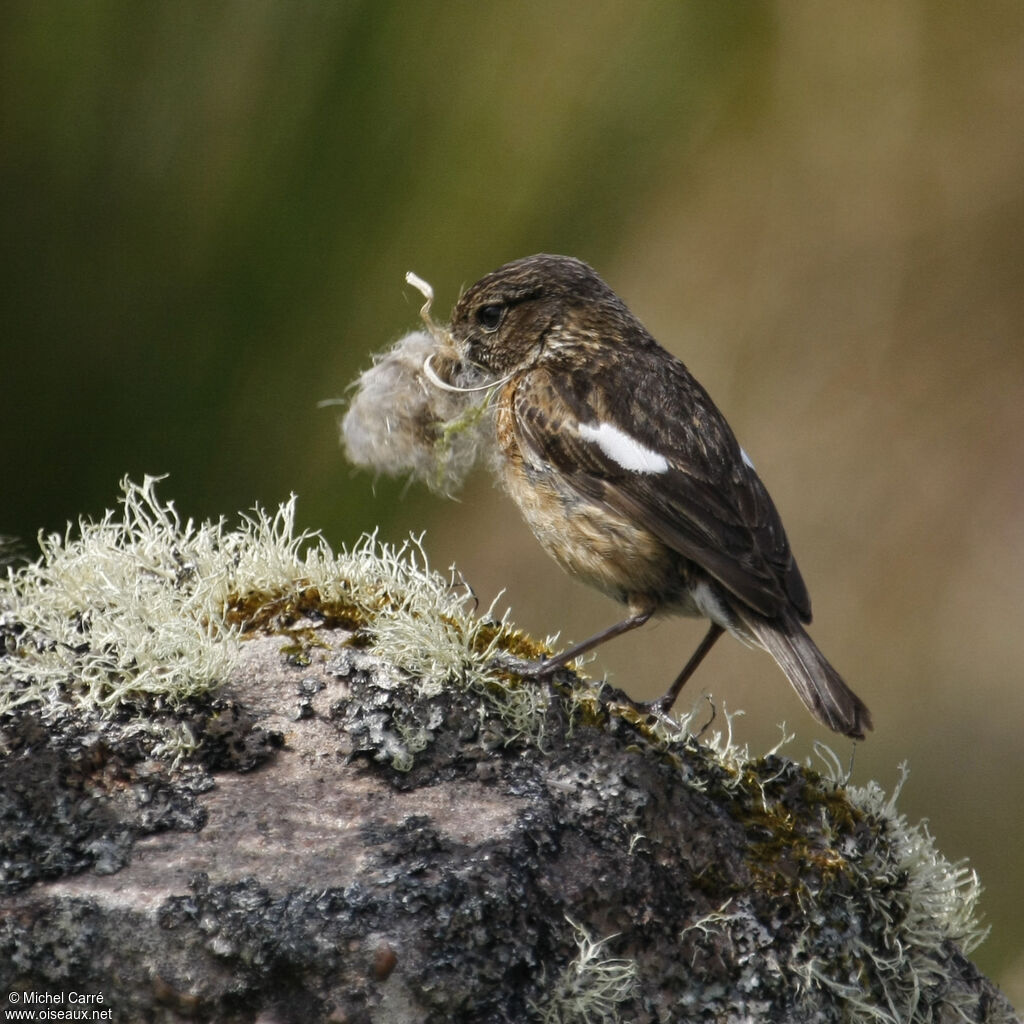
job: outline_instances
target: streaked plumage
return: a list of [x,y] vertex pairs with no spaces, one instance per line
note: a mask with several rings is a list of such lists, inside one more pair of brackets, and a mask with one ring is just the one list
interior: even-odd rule
[[[470,287],[453,310],[451,333],[470,361],[498,377],[513,374],[498,395],[496,426],[505,484],[543,547],[569,572],[627,605],[631,618],[566,652],[572,657],[660,612],[703,616],[743,640],[769,651],[813,714],[832,729],[858,738],[872,725],[869,712],[822,655],[801,625],[811,619],[810,599],[773,502],[721,413],[683,364],[660,346],[590,266],[572,258],[541,255],[510,263]],[[693,659],[664,701],[672,700],[696,663]],[[718,635],[713,626],[698,656],[705,654]],[[538,675],[567,660],[564,655],[539,668]]]

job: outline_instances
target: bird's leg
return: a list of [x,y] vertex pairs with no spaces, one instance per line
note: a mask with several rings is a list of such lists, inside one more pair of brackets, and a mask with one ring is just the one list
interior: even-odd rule
[[706,635],[665,694],[656,700],[640,705],[654,713],[667,714],[673,706],[685,684],[723,633],[725,629],[716,623],[712,622]]
[[641,626],[650,619],[654,611],[654,606],[644,606],[627,618],[568,648],[555,656],[534,661],[530,661],[502,656],[495,660],[498,665],[526,678],[546,678],[572,661],[594,649],[608,640]]

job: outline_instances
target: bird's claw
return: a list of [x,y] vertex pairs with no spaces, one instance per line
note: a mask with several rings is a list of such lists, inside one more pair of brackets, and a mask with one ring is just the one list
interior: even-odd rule
[[523,659],[506,653],[502,653],[491,659],[488,667],[511,673],[526,679],[542,679],[550,677],[563,666],[557,661],[544,658],[533,660]]
[[664,696],[655,700],[649,701],[632,701],[637,710],[665,720],[671,721],[670,712],[675,700],[669,700]]

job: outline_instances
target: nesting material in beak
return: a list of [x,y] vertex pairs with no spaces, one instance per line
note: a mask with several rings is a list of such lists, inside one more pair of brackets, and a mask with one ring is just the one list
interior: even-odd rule
[[353,464],[391,476],[409,475],[448,497],[457,492],[480,455],[493,446],[494,428],[489,398],[500,381],[492,381],[483,371],[465,361],[455,347],[448,329],[436,324],[429,313],[434,293],[428,284],[410,272],[405,279],[420,290],[426,300],[420,312],[425,328],[403,336],[388,350],[375,356],[373,365],[354,382],[355,393],[341,422],[341,434],[347,457]]

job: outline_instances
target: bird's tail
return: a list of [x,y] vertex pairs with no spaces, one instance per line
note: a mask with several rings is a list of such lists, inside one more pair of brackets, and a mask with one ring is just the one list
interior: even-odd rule
[[865,731],[872,729],[872,719],[868,708],[847,685],[821,652],[795,616],[788,613],[777,619],[767,619],[750,611],[740,616],[753,641],[768,652],[783,671],[807,708],[820,722],[836,732],[858,739],[863,739]]

